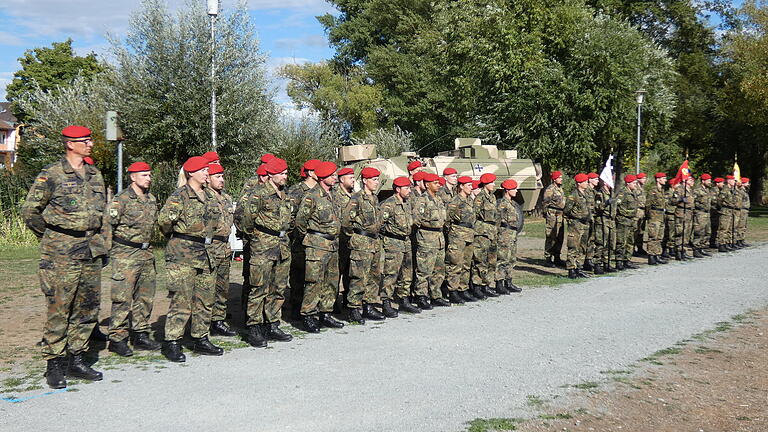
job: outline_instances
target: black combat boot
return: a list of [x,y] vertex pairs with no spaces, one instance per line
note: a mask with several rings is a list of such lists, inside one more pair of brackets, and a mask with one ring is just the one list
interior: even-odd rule
[[243,340],[253,347],[262,348],[267,346],[268,342],[265,334],[264,329],[261,324],[247,326],[245,334]]
[[302,320],[305,330],[310,333],[320,333],[320,325],[317,319],[312,315],[303,315]]
[[616,263],[615,270],[618,271],[622,271],[625,269],[624,266],[624,262],[622,261],[617,261]]
[[511,293],[517,293],[522,292],[522,288],[519,287],[514,284],[511,279],[506,279],[505,282],[505,288]]
[[631,261],[628,260],[624,262],[624,268],[627,269],[638,269],[639,267]]
[[693,251],[693,257],[696,258],[703,258],[705,257],[700,251],[698,248],[694,248]]
[[421,312],[421,310],[410,302],[407,298],[402,298],[399,302],[399,312],[401,312],[417,314]]
[[566,262],[561,259],[559,255],[554,258],[554,262],[555,266],[562,268],[563,268],[566,266]]
[[47,367],[44,376],[46,377],[46,381],[50,388],[57,389],[61,389],[67,387],[64,371],[63,363],[65,359],[62,356],[47,360]]
[[351,323],[357,323],[363,325],[365,324],[365,319],[363,318],[361,309],[355,308],[348,308],[347,313],[347,321]]
[[650,255],[649,253],[648,258],[648,264],[651,265],[658,265],[657,257],[654,255]]
[[207,336],[199,338],[193,338],[193,343],[192,348],[193,352],[205,355],[220,356],[224,354],[224,350],[210,342]]
[[576,272],[576,269],[568,269],[568,276],[566,276],[570,279],[574,279],[578,278],[578,276]]
[[669,248],[665,247],[662,250],[662,252],[661,257],[665,259],[669,259],[673,257],[669,254]]
[[544,267],[553,268],[555,267],[555,263],[553,261],[552,257],[549,257],[545,259]]
[[594,274],[597,275],[601,275],[605,273],[605,271],[602,264],[598,263],[599,264],[595,264],[594,270]]
[[107,342],[108,340],[108,336],[102,332],[101,331],[98,324],[96,324],[93,329],[89,339],[94,341]]
[[277,321],[272,323],[264,324],[266,332],[266,338],[269,340],[283,342],[288,342],[292,340],[293,336],[285,332],[280,329],[280,323],[281,322]]
[[133,355],[133,351],[131,349],[128,345],[128,341],[124,339],[120,341],[114,342],[116,341],[110,341],[108,345],[108,351],[113,352],[123,357],[129,357]]
[[133,335],[133,342],[134,349],[139,350],[155,351],[161,349],[161,344],[156,341],[152,340],[149,336],[148,332],[138,332]]
[[480,286],[474,284],[470,290],[470,294],[474,297],[479,300],[485,300],[487,297],[484,293]]
[[588,274],[582,271],[581,269],[577,268],[575,270],[577,277],[582,278],[589,278],[592,277]]
[[398,311],[393,308],[391,304],[391,300],[387,299],[386,300],[382,300],[382,312],[386,318],[394,318],[398,317]]
[[582,267],[583,270],[586,271],[594,271],[594,265],[591,259],[586,259]]
[[476,302],[479,300],[473,296],[468,289],[464,291],[459,291],[458,294],[466,302]]
[[728,250],[724,244],[720,244],[718,247],[718,252],[724,253],[728,252]]
[[608,262],[603,265],[603,266],[605,273],[611,273],[616,272],[616,269],[610,265],[610,262]]
[[215,335],[229,337],[237,336],[237,332],[233,330],[222,320],[212,321],[210,330],[212,335]]
[[667,264],[670,262],[667,260],[663,258],[665,257],[661,256],[658,256],[657,254],[656,258],[656,262],[659,264]]
[[494,291],[501,295],[509,295],[510,293],[506,288],[505,284],[505,280],[501,279],[503,280],[498,280],[496,281],[496,285]]
[[369,304],[363,304],[363,317],[370,320],[376,321],[380,321],[385,320],[386,317],[374,307]]
[[705,248],[699,248],[699,252],[703,255],[707,257],[711,256],[711,252],[710,254]]
[[680,261],[684,260],[683,259],[683,257],[681,251],[677,249],[674,249],[673,251],[675,259],[675,260]]
[[67,376],[77,378],[93,381],[99,381],[103,379],[103,374],[100,372],[93,369],[85,363],[81,354],[73,354],[70,359],[70,364],[67,372]]
[[482,288],[483,293],[488,297],[499,297],[499,294],[494,291],[490,286],[485,285]]
[[429,310],[433,309],[433,308],[429,301],[428,297],[421,295],[423,296],[417,296],[416,301],[416,306],[421,309],[424,310]]
[[331,328],[343,328],[345,324],[336,319],[328,312],[320,312],[319,315],[319,320],[321,325]]
[[174,362],[185,362],[186,358],[182,351],[182,347],[180,341],[166,341],[163,346],[161,352],[169,361]]
[[727,247],[730,251],[734,251],[738,249],[738,247],[737,249],[733,243],[729,244],[728,243]]
[[743,240],[741,242],[743,248],[746,248],[751,246],[751,244],[747,243]]
[[450,306],[450,302],[449,302],[443,298],[439,297],[440,298],[431,299],[431,305],[435,307],[448,307]]
[[464,304],[465,302],[464,298],[460,295],[458,291],[449,291],[448,295],[448,299],[450,303],[455,304]]

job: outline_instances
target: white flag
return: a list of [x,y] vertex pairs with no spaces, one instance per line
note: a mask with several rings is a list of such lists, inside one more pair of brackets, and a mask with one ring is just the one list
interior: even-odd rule
[[610,155],[606,162],[601,172],[600,177],[601,180],[612,188],[614,188],[613,171],[613,167],[612,162],[614,156]]

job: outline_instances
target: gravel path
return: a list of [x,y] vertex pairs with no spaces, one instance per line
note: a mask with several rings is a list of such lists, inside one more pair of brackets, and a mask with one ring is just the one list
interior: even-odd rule
[[79,391],[55,394],[15,404],[0,401],[0,431],[57,429],[64,430],[128,430],[323,431],[462,431],[467,421],[477,417],[511,417],[525,412],[527,395],[548,396],[563,392],[562,386],[604,378],[599,371],[625,368],[631,363],[743,311],[768,305],[768,245],[702,260],[643,269],[556,288],[527,289],[523,293],[461,307],[453,307],[366,326],[349,326],[339,331],[307,336],[288,344],[271,344],[272,349],[238,349],[220,358],[190,357],[184,367],[172,364],[158,373],[129,367],[124,371],[105,371],[105,382],[79,386]]

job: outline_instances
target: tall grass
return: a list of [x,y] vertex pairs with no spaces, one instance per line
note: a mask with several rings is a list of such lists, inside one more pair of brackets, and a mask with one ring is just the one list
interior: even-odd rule
[[25,198],[29,185],[29,179],[22,175],[5,170],[0,170],[0,247],[5,246],[30,246],[37,245],[38,241],[36,237],[26,226],[20,214],[20,208]]

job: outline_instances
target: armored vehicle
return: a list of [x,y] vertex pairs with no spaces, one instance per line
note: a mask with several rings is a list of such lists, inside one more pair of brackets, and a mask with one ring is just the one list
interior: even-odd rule
[[400,176],[408,176],[407,165],[414,160],[420,160],[428,171],[441,175],[444,169],[450,167],[455,168],[460,176],[469,176],[478,181],[483,173],[493,173],[497,175],[497,185],[510,177],[518,182],[518,200],[523,211],[530,211],[535,207],[542,185],[542,173],[541,166],[530,159],[518,159],[516,150],[500,150],[494,145],[483,145],[479,138],[456,138],[454,150],[442,152],[434,157],[419,157],[415,152],[405,152],[398,156],[390,158],[377,158],[375,145],[361,145],[345,146],[341,148],[341,158],[344,164],[353,167],[357,176],[363,167],[371,166],[382,172],[380,194],[387,194],[391,189],[393,179]]

